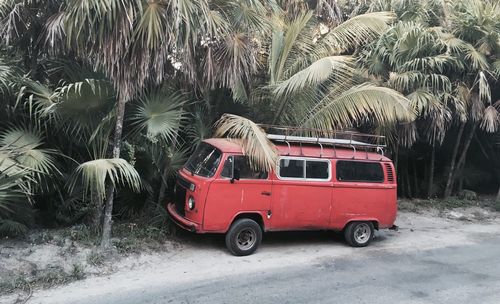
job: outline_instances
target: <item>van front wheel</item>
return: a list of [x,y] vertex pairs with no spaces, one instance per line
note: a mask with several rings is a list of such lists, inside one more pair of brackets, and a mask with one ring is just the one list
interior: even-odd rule
[[374,228],[373,223],[369,222],[352,222],[347,225],[344,231],[345,238],[348,244],[353,247],[364,247],[368,245],[372,239],[374,234]]
[[261,242],[262,238],[262,230],[258,223],[253,220],[249,219],[237,219],[231,226],[231,227],[227,233],[225,239],[226,245],[228,249],[233,255],[240,256],[244,256],[249,255],[256,251]]

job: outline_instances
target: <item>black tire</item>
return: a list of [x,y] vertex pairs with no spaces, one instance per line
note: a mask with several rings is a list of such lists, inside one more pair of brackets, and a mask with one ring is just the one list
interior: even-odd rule
[[355,247],[366,247],[370,243],[373,238],[374,234],[374,227],[373,223],[369,222],[350,222],[344,230],[344,235],[347,242],[350,246]]
[[262,240],[262,230],[259,224],[253,220],[249,219],[237,219],[231,226],[229,230],[226,234],[225,240],[227,248],[233,255],[238,256],[246,256],[251,254],[255,252],[260,244]]

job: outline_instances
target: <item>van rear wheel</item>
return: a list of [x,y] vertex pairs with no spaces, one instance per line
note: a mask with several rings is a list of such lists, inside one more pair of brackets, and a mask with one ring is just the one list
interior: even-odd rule
[[373,223],[369,222],[352,222],[347,225],[344,231],[345,238],[348,244],[353,247],[364,247],[368,245],[372,239],[374,235],[374,228]]
[[262,230],[259,224],[253,220],[249,219],[237,219],[231,226],[229,230],[226,234],[225,240],[227,248],[233,255],[240,256],[244,256],[249,255],[256,251],[261,242],[262,238]]

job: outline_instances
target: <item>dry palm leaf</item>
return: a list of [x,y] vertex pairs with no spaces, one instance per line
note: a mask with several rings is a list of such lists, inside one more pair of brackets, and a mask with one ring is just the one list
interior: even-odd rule
[[244,154],[248,156],[250,165],[256,170],[271,171],[276,167],[278,158],[277,151],[274,145],[267,137],[265,131],[252,121],[246,118],[231,114],[225,114],[216,122],[215,126],[216,130],[214,136],[217,137],[226,137],[240,140]]

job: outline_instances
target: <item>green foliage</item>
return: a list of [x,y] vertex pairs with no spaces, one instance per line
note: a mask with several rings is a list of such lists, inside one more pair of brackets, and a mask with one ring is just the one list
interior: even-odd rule
[[[495,133],[500,127],[500,106],[498,101],[500,5],[494,0],[412,1],[408,0],[344,1],[201,1],[75,0],[53,1],[9,0],[0,3],[0,234],[22,235],[33,221],[33,207],[52,225],[86,224],[89,232],[98,231],[103,201],[110,195],[105,191],[112,185],[116,202],[115,217],[133,219],[148,217],[160,231],[166,218],[164,203],[171,193],[171,184],[177,170],[201,140],[212,136],[213,123],[224,113],[231,113],[218,122],[219,134],[245,138],[244,146],[256,164],[271,169],[276,159],[274,151],[254,122],[308,126],[323,129],[357,128],[364,131],[388,135],[391,141],[390,148],[402,158],[429,159],[429,147],[444,155],[449,150],[439,148],[454,141],[458,127],[467,124],[466,131],[477,125],[481,132]],[[110,157],[115,124],[123,118],[117,111],[125,103],[122,130],[124,140],[120,157]],[[95,239],[82,229],[75,238]],[[128,250],[126,243],[118,245]]]

